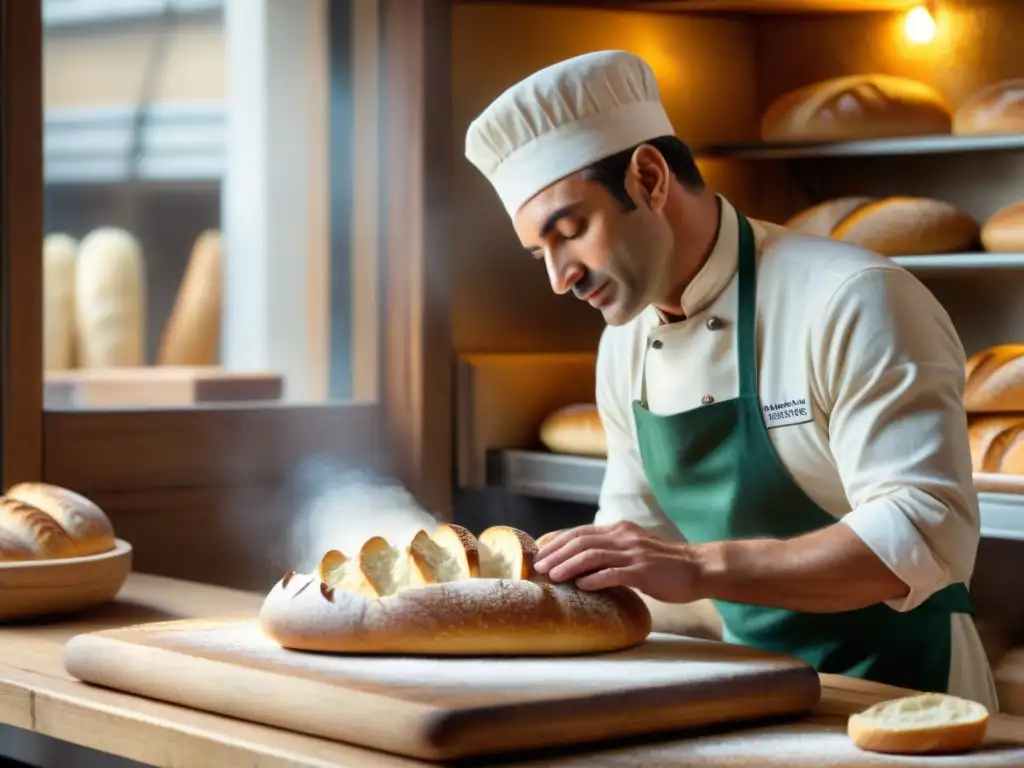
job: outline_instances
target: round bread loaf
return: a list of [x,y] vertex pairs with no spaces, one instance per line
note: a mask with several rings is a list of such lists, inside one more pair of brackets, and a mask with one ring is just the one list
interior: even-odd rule
[[75,556],[75,543],[64,529],[54,518],[32,505],[8,497],[0,497],[0,527],[8,536],[17,540],[22,546],[31,550],[34,559],[61,559]]
[[885,256],[925,255],[969,251],[976,247],[979,237],[979,227],[972,217],[946,202],[922,197],[894,196],[878,199],[859,197],[843,197],[821,203],[798,214],[785,223],[786,227],[807,235],[824,236],[858,245]]
[[981,746],[987,730],[990,713],[984,706],[976,702],[941,693],[925,693],[879,703],[859,713],[851,715],[848,721],[848,734],[852,742],[861,749],[888,754],[938,754],[970,751]]
[[981,229],[981,241],[986,251],[993,252],[1015,253],[1024,252],[1024,199],[1005,206],[997,210],[983,225]]
[[964,395],[964,406],[968,413],[991,413],[1024,412],[1024,344],[1004,344],[990,347],[971,355],[966,361],[965,372],[966,379]]
[[950,133],[952,120],[951,109],[940,93],[927,84],[908,78],[879,74],[862,74],[835,78],[814,83],[784,94],[769,106],[762,117],[761,132],[764,141],[833,141]]
[[457,566],[469,532],[456,526],[442,526],[429,537],[447,552],[431,575],[437,583],[424,584],[412,541],[406,548],[391,547],[377,536],[365,543],[356,559],[335,551],[329,552],[316,575],[287,574],[267,595],[260,614],[260,624],[266,635],[283,647],[298,650],[362,654],[503,656],[508,655],[571,655],[612,651],[638,644],[651,632],[651,617],[641,598],[627,588],[585,593],[571,585],[519,578],[520,574],[533,572],[528,544],[537,547],[525,533],[501,526],[486,530],[473,545],[481,554],[481,577],[475,578]]
[[113,550],[116,544],[115,535],[112,524],[104,512],[90,500],[70,490],[54,485],[35,482],[27,482],[13,485],[7,492],[6,496],[33,506],[51,516],[64,530],[74,543],[74,556],[81,557]]
[[1013,78],[990,84],[975,92],[959,105],[953,117],[952,130],[954,134],[963,135],[1017,133],[1024,131],[1024,78]]
[[599,457],[607,457],[607,438],[596,405],[590,404],[574,404],[555,411],[545,419],[540,428],[540,441],[550,450],[557,453]]

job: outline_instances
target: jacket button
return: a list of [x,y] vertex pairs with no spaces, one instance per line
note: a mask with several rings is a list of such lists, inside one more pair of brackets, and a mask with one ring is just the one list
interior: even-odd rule
[[714,402],[714,398],[710,395],[706,395],[701,398],[701,404],[708,405]]
[[707,329],[713,331],[718,330],[723,327],[724,323],[720,318],[712,316],[707,320],[706,325]]
[[661,349],[663,346],[663,342],[660,340],[654,340],[652,343],[652,347],[655,349]]

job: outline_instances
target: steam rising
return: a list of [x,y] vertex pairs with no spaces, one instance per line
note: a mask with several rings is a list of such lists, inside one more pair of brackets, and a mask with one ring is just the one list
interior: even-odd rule
[[313,572],[326,550],[337,549],[353,557],[366,540],[374,536],[382,536],[393,544],[406,544],[419,529],[430,531],[438,524],[436,518],[419,505],[408,491],[397,481],[366,470],[341,466],[334,460],[318,458],[309,460],[300,465],[294,480],[294,501],[297,514],[292,524],[288,543],[287,568],[302,572]]

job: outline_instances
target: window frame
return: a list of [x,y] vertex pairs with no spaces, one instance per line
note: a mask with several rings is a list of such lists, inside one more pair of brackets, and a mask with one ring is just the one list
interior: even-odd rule
[[[440,519],[450,519],[452,498],[451,344],[448,220],[435,214],[439,201],[448,201],[451,151],[449,40],[452,0],[379,0],[383,96],[381,153],[387,162],[380,189],[382,250],[379,274],[378,398],[372,402],[101,411],[43,410],[42,331],[43,139],[41,0],[3,3],[0,24],[0,154],[3,179],[0,207],[0,323],[3,327],[0,370],[0,463],[4,488],[17,481],[38,479],[67,486],[96,498],[120,526],[136,511],[173,513],[202,499],[206,514],[217,515],[260,489],[274,489],[287,482],[303,458],[324,454],[369,463],[398,477]],[[154,553],[158,544],[135,540],[136,549]],[[139,538],[145,527],[130,526]]]

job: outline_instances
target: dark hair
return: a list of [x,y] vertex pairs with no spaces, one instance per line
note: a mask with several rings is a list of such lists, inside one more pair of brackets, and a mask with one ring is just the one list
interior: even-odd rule
[[647,144],[658,150],[677,179],[683,187],[692,192],[704,191],[705,183],[688,145],[676,136],[668,135],[656,138],[604,158],[584,169],[585,178],[599,182],[619,202],[625,212],[634,210],[636,205],[627,192],[625,186],[625,178],[631,159],[637,148],[643,144]]

